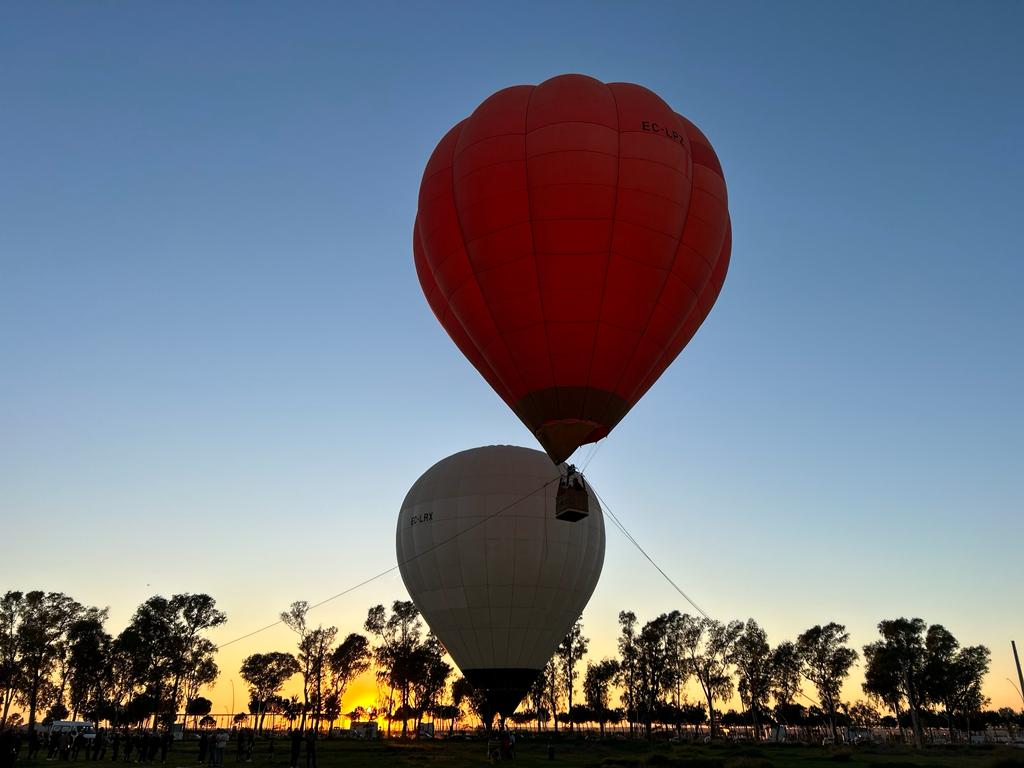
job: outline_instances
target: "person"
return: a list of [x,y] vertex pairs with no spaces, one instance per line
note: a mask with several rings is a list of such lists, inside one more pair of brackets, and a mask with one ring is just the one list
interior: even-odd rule
[[146,763],[148,759],[150,747],[150,733],[147,729],[143,729],[142,733],[140,734],[136,748],[139,763]]
[[41,746],[41,741],[37,730],[34,727],[29,734],[29,745],[28,760],[34,762]]
[[269,733],[267,754],[269,763],[274,763],[275,751],[275,731],[271,730]]
[[107,748],[107,736],[106,729],[100,728],[97,733],[94,745],[93,759],[96,761],[105,760]]
[[132,732],[126,729],[124,740],[124,762],[131,762],[131,755],[135,746],[135,738],[132,733]]
[[224,758],[229,739],[229,734],[223,729],[218,729],[215,739],[214,746],[214,764],[215,768],[222,768],[224,762]]
[[509,733],[506,729],[502,728],[500,740],[500,756],[502,760],[507,760],[511,758],[510,749],[510,744]]
[[509,731],[509,745],[510,759],[514,760],[516,756],[515,752],[516,740],[516,736],[514,731]]
[[70,732],[65,732],[61,738],[60,751],[60,759],[63,761],[68,761],[71,757],[73,742],[74,738]]
[[159,746],[161,764],[165,764],[172,739],[171,733],[169,729],[165,729],[161,734]]
[[13,768],[15,762],[16,756],[15,737],[13,729],[3,726],[0,730],[0,768]]
[[205,762],[209,745],[209,737],[207,732],[204,730],[200,733],[199,741],[198,757],[197,762],[202,765]]
[[311,727],[306,734],[306,768],[317,768],[317,759],[316,746],[317,732]]
[[292,728],[290,731],[290,768],[298,768],[298,761],[301,748],[302,737],[301,733],[298,729]]
[[119,731],[115,729],[112,734],[111,741],[112,761],[116,763],[118,760],[120,746],[121,736]]
[[236,762],[240,762],[243,760],[244,756],[246,740],[245,733],[245,729],[238,727],[236,735]]

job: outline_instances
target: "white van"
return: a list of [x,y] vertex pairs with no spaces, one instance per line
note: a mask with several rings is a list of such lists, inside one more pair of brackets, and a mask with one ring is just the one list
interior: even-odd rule
[[69,733],[73,735],[82,734],[84,738],[90,740],[96,738],[96,729],[94,723],[87,721],[63,721],[53,721],[50,725],[49,732],[51,736]]

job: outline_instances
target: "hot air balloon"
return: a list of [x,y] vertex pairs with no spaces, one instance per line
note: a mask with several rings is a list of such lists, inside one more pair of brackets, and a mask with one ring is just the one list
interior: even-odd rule
[[443,137],[429,159],[422,179],[413,239],[415,267],[430,307],[457,346],[536,437],[555,463],[566,460],[579,446],[605,437],[678,355],[707,316],[722,287],[730,257],[731,231],[725,182],[717,156],[703,133],[654,93],[636,84],[603,82],[581,75],[562,75],[536,85],[514,86],[494,93]]
[[438,462],[415,482],[402,504],[397,526],[396,547],[401,576],[415,604],[471,685],[485,693],[485,719],[512,713],[585,607],[596,586],[604,560],[605,536],[602,510],[590,490],[589,515],[576,522],[563,522],[554,517],[555,493],[561,473],[541,451],[511,446],[488,446],[460,452]]

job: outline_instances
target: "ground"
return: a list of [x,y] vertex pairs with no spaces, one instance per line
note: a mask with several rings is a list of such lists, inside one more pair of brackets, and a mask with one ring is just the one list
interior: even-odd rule
[[[721,745],[699,746],[629,741],[550,740],[544,737],[529,736],[519,739],[515,764],[519,768],[539,767],[554,768],[758,768],[835,768],[840,765],[884,768],[1024,768],[1024,749],[986,746],[964,747],[933,747],[918,753],[911,749],[865,745],[856,747],[812,747],[781,745]],[[473,738],[464,740],[362,742],[351,740],[325,740],[318,742],[318,768],[403,768],[427,765],[454,768],[489,765],[486,739]],[[224,768],[287,768],[287,743],[281,738],[276,743],[276,754],[272,762],[266,754],[266,742],[258,742],[251,763],[236,763],[233,742],[225,757]],[[167,761],[166,768],[196,768],[197,744],[193,740],[176,744]],[[78,768],[130,768],[123,763],[115,764],[108,760],[88,763],[80,759]],[[304,754],[299,760],[299,768],[306,768]],[[549,743],[553,750],[553,760],[549,759]],[[20,760],[18,766],[30,765]],[[41,768],[47,761],[38,760]]]

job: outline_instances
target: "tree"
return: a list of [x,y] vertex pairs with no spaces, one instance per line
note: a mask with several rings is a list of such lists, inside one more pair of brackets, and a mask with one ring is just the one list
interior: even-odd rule
[[324,702],[323,694],[326,683],[327,659],[337,631],[336,627],[325,628],[321,625],[314,629],[307,627],[306,615],[310,607],[306,601],[297,601],[291,605],[289,611],[281,613],[281,620],[299,636],[297,660],[303,680],[303,709],[301,717],[300,729],[304,730],[307,713],[312,709],[315,726],[318,730]]
[[433,707],[444,690],[452,670],[451,666],[443,661],[444,650],[437,638],[429,632],[424,642],[414,649],[410,659],[409,679],[410,689],[409,703],[416,721],[417,734],[423,714]]
[[2,714],[0,714],[0,726],[9,722],[10,708],[18,691],[22,688],[21,648],[18,631],[24,597],[23,593],[18,591],[7,591],[0,600],[0,692],[2,692]]
[[309,688],[309,705],[314,721],[314,729],[318,731],[324,714],[325,692],[328,686],[328,661],[337,632],[337,628],[320,626],[309,631],[299,646],[298,660],[301,669],[307,670],[307,684]]
[[252,654],[244,659],[240,668],[240,675],[249,687],[250,696],[258,705],[257,731],[262,732],[264,719],[270,700],[276,696],[287,680],[300,671],[299,663],[290,653],[275,651],[273,652]]
[[881,716],[877,709],[867,702],[862,701],[858,701],[848,707],[848,714],[853,725],[864,728],[871,728],[877,726],[881,720]]
[[[673,661],[679,649],[678,639],[679,634],[677,630],[681,616],[676,610],[668,614],[662,614],[648,622],[636,633],[631,642],[633,685],[634,689],[633,698],[637,718],[644,723],[646,738],[651,738],[654,718],[663,692],[672,681]],[[628,614],[623,630],[627,629],[630,620]],[[620,613],[620,626],[624,617]]]
[[[176,612],[169,599],[157,595],[148,599],[137,608],[128,625],[120,634],[117,641],[118,649],[129,666],[124,672],[131,679],[128,687],[129,701],[125,708],[129,722],[138,722],[146,716],[154,716],[153,727],[156,728],[156,718],[167,706],[170,691],[180,665],[175,627]],[[136,688],[142,688],[142,694],[136,695]]]
[[366,637],[357,633],[351,633],[331,652],[328,661],[331,677],[331,694],[337,697],[339,709],[342,705],[344,695],[349,684],[356,678],[370,668],[371,654],[369,642]]
[[205,722],[206,716],[210,714],[213,705],[210,699],[202,697],[191,699],[187,702],[185,712],[186,716],[192,715],[194,719],[202,717]]
[[464,677],[460,676],[453,681],[451,685],[451,701],[456,713],[450,723],[449,730],[449,734],[453,733],[455,720],[459,719],[461,715],[461,706],[462,702],[471,700],[474,693],[474,689],[471,683]]
[[538,734],[541,730],[542,724],[550,716],[545,706],[547,687],[546,667],[536,678],[530,688],[527,695],[529,701],[531,702],[533,715],[536,720],[536,726]]
[[72,712],[76,719],[79,712],[88,713],[91,720],[98,720],[97,713],[103,703],[105,683],[109,669],[108,660],[113,639],[104,629],[106,610],[89,612],[73,622],[68,629],[69,666],[69,696]]
[[49,689],[50,682],[49,677],[64,650],[62,643],[70,623],[83,609],[81,605],[63,593],[34,591],[23,594],[21,599],[13,602],[11,606],[16,612],[15,642],[20,671],[16,678],[18,684],[17,697],[28,710],[28,728],[30,732],[35,726],[37,709],[41,708],[41,695]]
[[558,732],[558,707],[561,697],[562,689],[556,661],[553,656],[547,663],[540,676],[544,681],[544,702],[553,722],[554,732]]
[[634,736],[634,727],[638,717],[639,652],[637,646],[637,618],[634,612],[628,611],[620,611],[618,618],[620,629],[620,635],[617,643],[619,652],[619,670],[615,681],[622,688],[621,698],[629,728],[630,736]]
[[609,689],[619,670],[619,663],[613,659],[605,659],[595,664],[588,664],[584,680],[584,693],[587,704],[599,725],[601,736],[604,738],[605,724],[610,718],[611,712],[608,706]]
[[821,702],[828,716],[834,741],[838,742],[838,734],[836,726],[836,715],[842,683],[858,656],[856,651],[846,646],[849,636],[844,626],[833,622],[823,626],[817,625],[801,634],[797,640],[797,648],[804,676],[814,684]]
[[925,640],[925,656],[921,684],[926,699],[945,708],[950,741],[955,740],[954,719],[958,714],[964,717],[969,732],[970,716],[979,712],[988,700],[982,693],[981,687],[983,678],[989,669],[990,653],[984,646],[961,647],[955,637],[943,625],[933,625],[928,628]]
[[[373,652],[378,669],[378,679],[389,687],[388,710],[388,731],[390,736],[395,691],[399,692],[401,708],[408,710],[414,653],[422,641],[422,624],[418,610],[411,601],[394,601],[390,617],[382,605],[373,606],[369,611],[364,627],[367,631],[376,636],[378,643]],[[407,735],[407,722],[403,720],[403,736]]]
[[[579,617],[574,623],[555,651],[567,697],[567,711],[571,713],[573,706],[573,693],[577,676],[576,667],[582,657],[588,651],[589,639],[582,635],[582,617]],[[570,731],[574,731],[574,721],[570,718]]]
[[801,674],[801,667],[800,658],[795,643],[788,641],[783,641],[772,652],[770,661],[772,669],[771,686],[771,695],[775,702],[775,713],[781,722],[788,724],[784,714],[794,706],[794,699],[800,690]]
[[736,668],[738,675],[738,688],[741,700],[751,716],[755,737],[758,741],[762,739],[761,722],[762,715],[767,711],[774,675],[772,652],[763,629],[751,618],[746,623],[741,632],[736,638],[727,658]]
[[891,707],[898,720],[900,719],[900,704],[905,702],[910,714],[915,746],[920,749],[923,745],[923,734],[921,722],[921,711],[925,701],[922,687],[925,661],[924,635],[926,624],[921,618],[908,619],[902,618],[881,621],[877,626],[882,639],[863,647],[866,662],[865,681],[862,686],[864,692],[884,702]]
[[196,676],[205,682],[211,682],[216,676],[217,669],[213,658],[217,648],[203,633],[222,625],[228,620],[226,614],[216,608],[216,601],[209,595],[201,593],[195,594],[184,593],[171,596],[169,607],[174,616],[172,649],[174,658],[171,704],[176,708],[180,699],[183,684],[190,690],[186,692],[195,697],[202,682],[196,682]]
[[690,672],[697,680],[707,701],[711,737],[716,736],[716,718],[714,703],[716,699],[727,699],[732,693],[732,680],[729,671],[729,654],[743,627],[743,622],[733,621],[725,624],[706,617],[699,618],[688,615],[682,615],[682,648],[688,659]]

